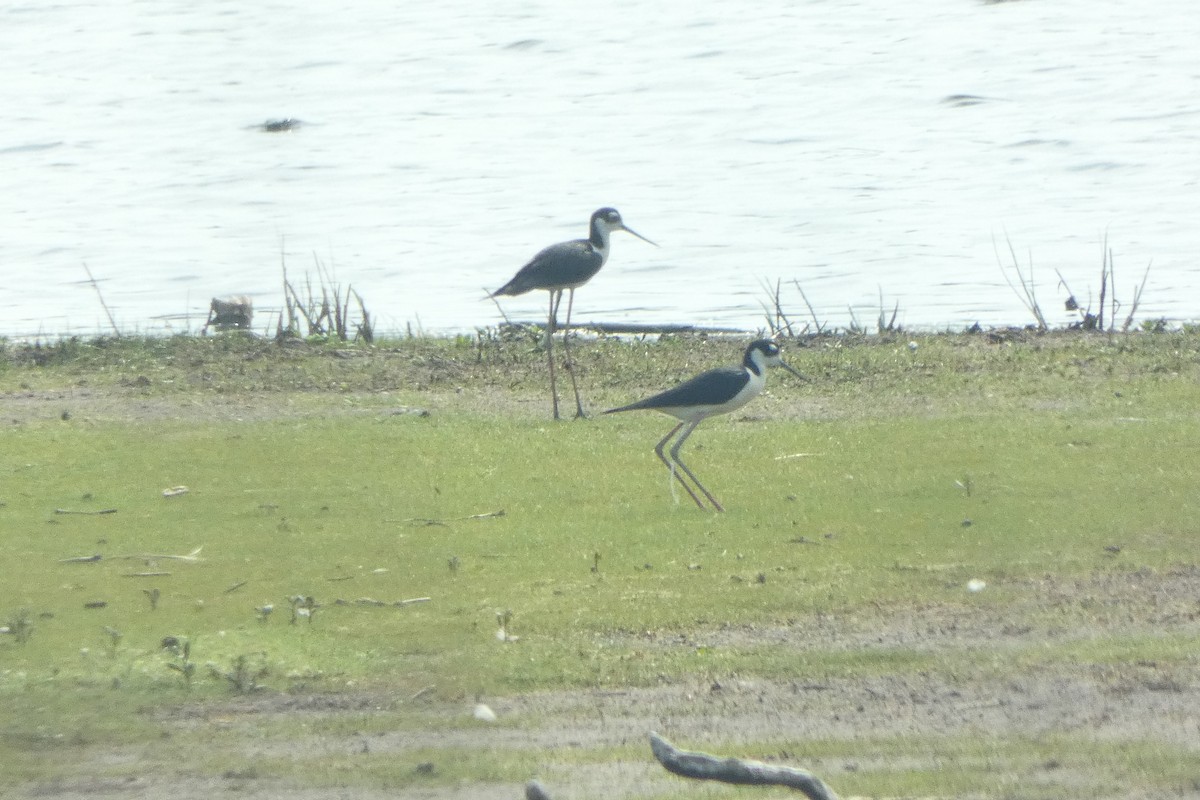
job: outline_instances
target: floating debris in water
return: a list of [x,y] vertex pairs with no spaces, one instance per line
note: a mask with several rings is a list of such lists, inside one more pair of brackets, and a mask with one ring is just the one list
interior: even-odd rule
[[290,132],[299,128],[302,124],[301,120],[293,118],[287,118],[275,120],[267,120],[259,126],[259,129],[265,132]]
[[978,96],[967,94],[954,94],[943,98],[942,103],[956,107],[966,107],[981,104],[985,102],[985,98]]

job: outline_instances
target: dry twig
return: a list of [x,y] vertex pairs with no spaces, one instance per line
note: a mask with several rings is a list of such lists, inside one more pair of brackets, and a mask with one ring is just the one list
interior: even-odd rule
[[89,281],[97,294],[101,305],[105,312],[110,324],[112,326],[115,338],[121,338],[121,334],[119,329],[116,324],[113,316],[103,297],[98,284],[85,261],[83,265]]
[[1036,318],[1038,330],[1045,331],[1049,328],[1036,297],[1036,289],[1033,274],[1033,262],[1030,256],[1029,274],[1028,278],[1023,274],[1011,240],[1006,233],[1006,240],[1012,261],[1012,269],[1016,273],[1020,286],[1020,291],[1014,285],[1000,258],[998,247],[993,236],[993,247],[996,254],[997,262],[1007,283],[1029,311]]
[[504,517],[506,514],[505,510],[501,509],[494,512],[490,512],[482,513],[444,520],[431,518],[407,518],[399,521],[416,526],[446,526],[448,522],[464,521],[488,519]]
[[158,560],[175,560],[189,562],[199,562],[205,560],[198,555],[202,549],[202,546],[185,555],[161,554],[131,554],[108,556],[112,559],[139,560],[151,561]]

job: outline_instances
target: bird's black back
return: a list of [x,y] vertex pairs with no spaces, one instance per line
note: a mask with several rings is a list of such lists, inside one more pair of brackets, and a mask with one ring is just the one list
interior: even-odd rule
[[538,253],[506,284],[494,292],[492,296],[503,295],[519,295],[534,290],[554,290],[580,285],[595,275],[605,262],[601,254],[587,238],[550,245]]
[[749,376],[744,368],[728,366],[710,370],[694,377],[677,386],[655,395],[625,406],[608,410],[603,413],[612,413],[633,410],[658,410],[673,408],[722,404],[735,397],[749,381]]

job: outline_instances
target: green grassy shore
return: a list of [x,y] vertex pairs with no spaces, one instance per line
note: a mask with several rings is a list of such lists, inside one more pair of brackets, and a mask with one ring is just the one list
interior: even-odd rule
[[[365,345],[266,341],[240,337],[72,340],[44,346],[0,344],[0,709],[0,796],[178,788],[177,798],[236,790],[251,797],[516,796],[527,777],[548,776],[564,797],[696,797],[697,787],[634,771],[630,789],[597,777],[586,795],[567,788],[582,775],[649,761],[642,721],[687,747],[798,763],[818,771],[845,797],[1196,797],[1200,781],[1200,333],[1016,333],[821,337],[785,343],[784,357],[811,381],[772,371],[766,394],[738,413],[702,424],[684,454],[728,512],[704,513],[672,488],[651,447],[674,423],[651,412],[551,422],[544,354],[528,336],[408,339]],[[714,709],[713,693],[828,692],[877,691],[900,682],[964,694],[1031,681],[1017,696],[1081,681],[1113,701],[1147,691],[1147,717],[1104,734],[1068,720],[1073,700],[1023,728],[951,719],[943,726],[854,723],[854,708],[801,722],[733,701]],[[628,402],[741,356],[742,340],[682,335],[653,341],[585,340],[575,345],[576,369],[590,411]],[[645,699],[629,735],[589,736]],[[393,742],[388,758],[321,742]],[[471,716],[477,701],[502,712],[493,724]],[[749,789],[700,789],[700,793],[778,796]],[[755,714],[754,728],[721,725]],[[692,719],[711,714],[712,734]]]

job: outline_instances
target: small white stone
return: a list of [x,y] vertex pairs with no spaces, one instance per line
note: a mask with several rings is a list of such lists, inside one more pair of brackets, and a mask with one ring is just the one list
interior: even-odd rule
[[479,703],[474,707],[473,714],[475,719],[485,722],[495,722],[497,719],[497,715],[490,707],[483,703]]
[[966,587],[969,592],[976,593],[982,591],[986,586],[986,582],[979,579],[972,579],[967,582]]

